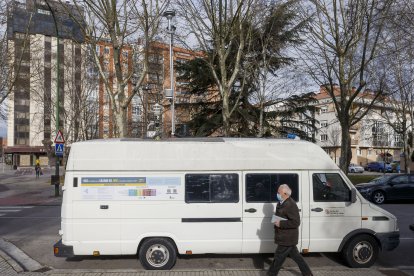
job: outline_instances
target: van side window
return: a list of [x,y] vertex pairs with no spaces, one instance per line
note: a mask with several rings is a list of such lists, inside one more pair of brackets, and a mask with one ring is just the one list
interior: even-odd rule
[[238,174],[186,174],[185,179],[185,201],[188,203],[198,203],[202,202],[211,203],[233,203],[239,201]]
[[347,202],[351,201],[351,192],[350,190],[339,174],[331,173],[314,173],[313,176],[313,198],[315,202]]
[[299,193],[298,189],[299,183],[299,178],[297,174],[246,174],[246,202],[277,202],[276,194],[278,189],[281,184],[287,184],[291,188],[292,192],[291,196],[295,201],[299,201]]

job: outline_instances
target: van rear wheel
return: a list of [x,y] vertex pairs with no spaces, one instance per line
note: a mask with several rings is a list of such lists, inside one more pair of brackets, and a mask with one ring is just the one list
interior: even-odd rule
[[378,256],[379,250],[379,245],[377,241],[372,236],[366,235],[358,235],[350,240],[347,244],[342,250],[342,254],[346,262],[350,267],[355,268],[366,268],[372,266],[376,260]]
[[177,254],[174,244],[168,239],[162,238],[151,238],[144,241],[139,250],[138,256],[141,263],[145,269],[150,270],[168,270],[172,268],[176,262]]

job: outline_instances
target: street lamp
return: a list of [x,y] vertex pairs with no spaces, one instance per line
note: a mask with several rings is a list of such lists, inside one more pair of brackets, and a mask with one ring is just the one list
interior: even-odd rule
[[148,104],[149,94],[151,90],[151,88],[147,85],[145,85],[142,89],[143,93],[142,97],[143,101],[142,105],[144,110],[144,120],[143,118],[144,123],[142,127],[142,138],[146,138],[147,134],[148,122]]
[[169,53],[170,63],[170,90],[171,91],[165,92],[170,94],[171,100],[171,136],[174,137],[175,133],[175,102],[174,83],[173,62],[173,36],[176,28],[171,23],[172,18],[175,16],[175,11],[170,10],[166,10],[162,15],[168,19],[168,26],[167,30],[170,35]]

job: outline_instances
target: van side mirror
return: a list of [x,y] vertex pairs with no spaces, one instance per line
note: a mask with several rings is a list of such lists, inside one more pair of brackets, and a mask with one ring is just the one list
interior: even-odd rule
[[353,188],[351,190],[351,202],[354,203],[357,201],[356,190],[357,189]]

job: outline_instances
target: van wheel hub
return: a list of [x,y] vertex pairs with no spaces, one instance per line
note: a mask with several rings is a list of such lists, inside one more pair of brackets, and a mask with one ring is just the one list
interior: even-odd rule
[[169,258],[169,253],[168,249],[164,246],[160,244],[156,244],[152,246],[147,250],[146,257],[147,260],[152,266],[157,267],[161,267],[165,265],[168,262]]
[[362,264],[367,262],[371,259],[373,250],[370,244],[366,242],[359,242],[354,248],[354,257],[355,261]]

